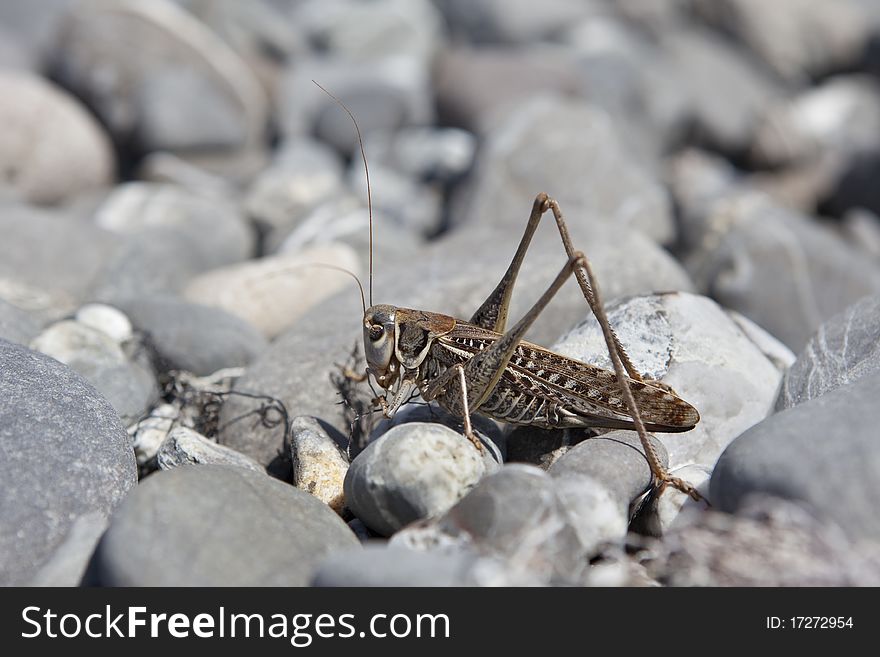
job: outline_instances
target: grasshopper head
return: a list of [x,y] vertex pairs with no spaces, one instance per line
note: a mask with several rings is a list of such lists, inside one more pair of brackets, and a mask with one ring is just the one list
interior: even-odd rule
[[368,370],[374,377],[379,386],[388,389],[397,377],[398,373],[398,364],[394,362],[395,340],[395,323],[396,307],[388,305],[375,305],[366,310],[363,322],[363,331],[365,355],[368,366]]

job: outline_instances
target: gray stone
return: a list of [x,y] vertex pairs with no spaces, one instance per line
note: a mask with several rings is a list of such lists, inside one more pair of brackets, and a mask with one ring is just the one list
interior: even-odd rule
[[786,373],[777,403],[777,410],[783,410],[818,397],[832,390],[880,370],[880,295],[864,298],[822,324],[798,356],[796,361]]
[[334,551],[357,546],[358,541],[342,520],[325,505],[307,494],[268,476],[244,468],[210,465],[177,468],[154,474],[147,478],[116,512],[93,557],[86,583],[110,586],[303,586],[309,583],[313,570],[323,557]]
[[298,416],[292,420],[290,444],[294,486],[312,494],[337,512],[341,513],[345,504],[343,485],[350,461],[346,454],[315,418],[304,416]]
[[395,545],[366,544],[363,549],[335,553],[321,562],[312,580],[312,587],[439,587],[464,586],[526,586],[539,584],[536,580],[523,577],[516,578],[507,573],[502,563],[465,550],[457,553],[415,550]]
[[362,134],[367,135],[376,130],[394,130],[402,126],[430,124],[434,118],[430,90],[430,73],[428,62],[414,53],[394,53],[365,59],[334,55],[310,58],[287,68],[279,86],[278,108],[280,128],[285,138],[313,134],[345,155],[357,154],[357,135],[346,112],[311,82],[316,80],[345,104],[357,119]]
[[534,95],[541,93],[567,95],[580,90],[583,85],[577,69],[577,58],[570,52],[556,48],[509,49],[489,46],[477,48],[456,44],[440,51],[433,66],[433,83],[439,115],[444,119],[444,123],[459,126],[483,136],[490,133],[500,119],[508,112],[531,100]]
[[748,149],[757,125],[768,105],[780,98],[781,93],[773,80],[739,50],[708,30],[691,27],[687,29],[673,28],[661,32],[661,46],[666,58],[662,61],[663,83],[672,84],[686,100],[683,119],[689,123],[691,141],[712,144],[728,152],[738,153]]
[[617,135],[610,118],[605,112],[586,103],[553,96],[542,96],[525,102],[507,116],[489,133],[487,142],[479,155],[472,191],[472,203],[468,213],[470,223],[491,218],[495,230],[520,234],[536,194],[544,190],[558,201],[564,214],[570,218],[570,227],[575,244],[589,243],[589,227],[603,223],[616,225],[627,230],[639,229],[660,244],[674,241],[675,228],[666,191],[647,171]]
[[304,136],[287,140],[283,143],[272,164],[255,178],[248,191],[244,201],[244,209],[262,230],[288,233],[313,209],[322,202],[343,192],[343,169],[338,155],[327,145]]
[[747,193],[729,197],[717,203],[707,220],[710,225],[700,245],[686,261],[696,284],[726,307],[738,311],[771,333],[793,350],[800,350],[821,323],[866,295],[880,293],[880,264],[851,246],[830,228],[779,204],[761,194]]
[[106,333],[72,320],[66,320],[49,326],[31,342],[30,347],[54,358],[67,365],[84,377],[104,395],[117,411],[125,424],[138,419],[158,397],[158,388],[154,373],[137,362],[129,360],[122,348]]
[[109,514],[136,483],[135,463],[129,440],[115,410],[81,377],[54,359],[9,342],[0,341],[0,476],[5,491],[0,501],[0,525],[13,530],[0,533],[0,581],[5,585],[26,585],[66,539],[76,519],[90,513]]
[[578,475],[555,478],[533,466],[513,464],[486,478],[444,515],[432,521],[414,524],[395,535],[391,543],[419,549],[439,549],[453,552],[468,549],[501,561],[508,572],[546,584],[572,584],[583,582],[589,569],[589,560],[607,542],[620,542],[625,534],[627,522],[606,488],[590,476]]
[[[429,404],[405,405],[390,419],[383,417],[376,425],[369,438],[369,443],[377,440],[392,428],[402,424],[416,422],[429,422],[442,424],[459,433],[464,433],[464,424],[462,419],[455,416],[439,406],[435,401]],[[471,418],[473,430],[484,446],[491,454],[493,459],[499,463],[504,460],[505,446],[506,441],[503,433],[497,422],[483,416],[475,415]],[[351,451],[355,456],[363,449],[364,445],[352,444]]]
[[0,298],[0,339],[27,345],[40,331],[40,324],[38,320],[27,312]]
[[[685,433],[656,434],[668,450],[670,470],[689,464],[700,464],[711,468],[725,447],[744,430],[765,418],[772,411],[782,374],[776,367],[715,302],[707,298],[685,293],[636,297],[607,305],[609,319],[637,370],[672,387],[680,396],[699,411],[701,419],[694,429]],[[598,322],[591,316],[554,345],[554,351],[610,370],[611,364]]]
[[877,543],[852,542],[835,525],[818,520],[800,506],[773,498],[756,497],[735,516],[711,511],[691,516],[689,521],[668,534],[654,549],[648,568],[650,574],[664,584],[674,586],[742,586],[755,587],[832,586],[877,586],[880,581],[880,562],[877,558]]
[[721,510],[732,511],[740,507],[749,494],[760,492],[802,502],[814,509],[821,518],[835,521],[850,537],[880,539],[880,522],[874,510],[880,495],[877,473],[880,463],[880,452],[876,438],[876,428],[880,418],[876,401],[880,392],[880,374],[873,373],[821,396],[770,417],[737,438],[726,450],[718,462],[711,480],[711,499]]
[[41,319],[57,319],[74,311],[89,295],[93,282],[99,274],[105,261],[119,251],[121,244],[119,237],[84,221],[79,221],[68,213],[38,209],[31,206],[3,202],[0,206],[0,270],[0,295],[9,302],[31,312]]
[[377,0],[366,5],[356,0],[310,0],[295,4],[291,18],[303,29],[310,41],[321,45],[321,49],[353,61],[368,60],[391,54],[411,54],[427,60],[442,46],[443,22],[433,3],[428,0]]
[[360,269],[357,255],[347,246],[334,242],[292,253],[273,256],[213,269],[190,280],[183,291],[183,296],[189,301],[222,309],[248,322],[269,338],[274,337],[294,323],[308,308],[342,288],[351,286],[351,279],[343,273],[309,265],[315,263],[325,263],[354,272]]
[[71,587],[79,585],[84,575],[96,545],[106,529],[109,521],[102,513],[92,512],[78,517],[73,523],[71,528],[64,540],[27,585],[32,586]]
[[254,253],[255,237],[250,227],[236,208],[231,198],[192,191],[175,185],[141,182],[130,182],[116,187],[96,211],[94,220],[97,225],[121,235],[139,236],[146,240],[154,230],[168,230],[178,234],[180,239],[190,247],[192,259],[200,263],[203,268],[215,267],[244,260]]
[[785,345],[754,322],[735,311],[727,311],[727,313],[740,329],[761,351],[774,365],[783,376],[796,361],[796,355]]
[[490,0],[438,0],[435,4],[443,14],[453,35],[475,42],[526,43],[548,39],[572,23],[602,11],[601,3],[592,1],[552,0],[542,3],[540,10],[525,0],[510,1]]
[[431,423],[408,423],[394,428],[372,443],[352,461],[344,481],[345,500],[349,509],[369,527],[380,534],[388,536],[411,522],[441,514],[450,508],[470,490],[490,468],[491,459],[484,454],[483,458],[465,437],[443,426]]
[[757,0],[699,0],[693,4],[697,14],[713,26],[725,31],[748,48],[788,82],[800,84],[829,71],[845,69],[857,63],[868,44],[872,34],[869,5],[863,5],[856,0],[843,0],[839,2],[804,2],[800,0],[783,0],[767,5]]
[[449,127],[420,127],[414,126],[387,133],[373,132],[365,142],[365,150],[369,155],[370,163],[379,163],[421,181],[448,183],[455,181],[467,173],[472,166],[477,148],[476,136],[464,129]]
[[846,212],[842,218],[841,227],[844,234],[852,244],[874,257],[880,259],[880,216],[873,212],[864,208],[855,208]]
[[[585,475],[602,484],[608,491],[622,517],[628,517],[631,504],[652,485],[653,478],[650,468],[637,434],[633,431],[616,430],[582,441],[570,449],[551,466],[548,471],[552,476],[563,479],[570,476]],[[653,438],[652,443],[664,467],[668,465],[668,456],[662,442]]]
[[136,144],[144,151],[198,149],[233,150],[253,145],[262,139],[268,108],[267,99],[250,69],[235,53],[203,24],[178,6],[166,0],[148,3],[130,1],[89,0],[67,14],[56,44],[53,73],[67,86],[86,99],[121,143]]
[[114,177],[115,160],[109,139],[91,115],[74,98],[44,79],[27,72],[4,70],[0,74],[0,122],[11,127],[0,134],[0,185],[11,188],[25,201],[48,204],[61,202],[83,192],[110,185]]
[[198,375],[207,375],[223,368],[246,366],[267,346],[267,341],[259,331],[247,322],[223,310],[169,297],[153,297],[129,300],[119,303],[120,307],[127,313],[136,327],[148,336],[149,344],[156,350],[161,367],[169,369],[182,369]]
[[[831,156],[844,160],[880,150],[880,89],[871,77],[864,75],[833,76],[817,87],[811,88],[794,98],[780,103],[767,112],[755,143],[755,153],[763,163],[776,166],[793,164],[805,159]],[[838,165],[843,166],[848,162],[842,161]]]
[[265,469],[250,458],[231,449],[208,439],[197,432],[185,427],[174,427],[169,433],[156,454],[157,463],[160,470],[168,470],[186,465],[216,465],[240,467],[263,473]]

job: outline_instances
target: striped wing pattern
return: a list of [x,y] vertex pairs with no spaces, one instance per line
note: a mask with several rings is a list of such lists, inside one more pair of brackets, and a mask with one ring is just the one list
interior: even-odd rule
[[[604,427],[615,428],[632,428],[632,421],[621,394],[615,372],[565,357],[528,342],[521,342],[495,388],[477,412],[510,424],[525,424],[547,428]],[[664,389],[630,379],[630,385],[647,430],[670,432],[690,430],[699,420],[699,414],[691,405]],[[451,333],[438,338],[432,349],[432,355],[446,367],[469,360],[472,356],[492,344],[500,335],[492,331],[461,322]]]

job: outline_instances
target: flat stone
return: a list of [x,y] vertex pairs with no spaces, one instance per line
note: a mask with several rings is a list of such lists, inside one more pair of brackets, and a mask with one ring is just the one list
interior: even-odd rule
[[231,449],[210,440],[193,430],[185,427],[175,427],[170,431],[160,447],[156,455],[157,463],[161,470],[168,470],[186,465],[202,465],[207,464],[240,467],[263,473],[265,469],[250,458]]
[[317,564],[333,551],[356,547],[358,541],[342,520],[326,506],[310,495],[270,477],[244,468],[212,465],[177,468],[154,474],[147,478],[116,512],[93,557],[86,580],[87,584],[109,586],[307,586]]

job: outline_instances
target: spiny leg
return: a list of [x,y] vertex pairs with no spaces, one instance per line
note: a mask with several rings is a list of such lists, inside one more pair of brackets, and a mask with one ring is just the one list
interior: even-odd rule
[[[576,263],[575,274],[581,286],[582,291],[601,327],[622,395],[626,404],[641,442],[660,493],[670,485],[698,501],[703,499],[693,485],[679,478],[671,476],[660,461],[655,449],[650,442],[630,385],[626,372],[633,368],[631,363],[627,366],[624,359],[629,360],[619,342],[611,327],[604,309],[597,283],[588,260],[581,256]],[[579,253],[574,250],[561,210],[556,201],[548,198],[544,195],[546,206],[551,209],[556,220],[566,251],[570,257]]]
[[483,453],[483,447],[481,442],[474,433],[472,428],[468,398],[468,390],[464,367],[460,364],[456,364],[447,370],[422,391],[422,397],[427,401],[432,401],[441,395],[446,396],[450,394],[449,386],[457,385],[462,418],[464,424],[465,436],[472,442],[479,452]]

